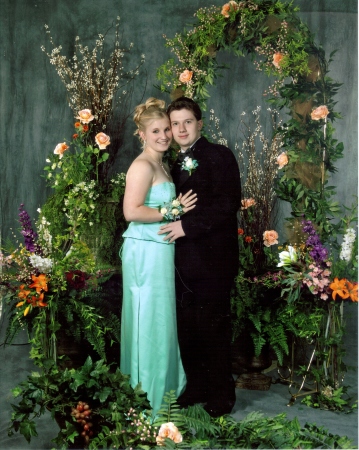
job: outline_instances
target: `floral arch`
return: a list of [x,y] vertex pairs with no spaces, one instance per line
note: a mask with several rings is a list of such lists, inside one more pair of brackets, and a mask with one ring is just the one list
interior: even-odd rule
[[266,94],[269,102],[279,109],[286,108],[291,118],[278,130],[281,135],[288,163],[283,167],[276,191],[279,198],[290,202],[292,207],[292,223],[303,216],[315,223],[324,242],[332,234],[334,225],[328,220],[340,211],[337,203],[331,199],[336,190],[327,184],[328,172],[335,172],[334,162],[342,157],[343,145],[333,138],[334,128],[332,124],[341,115],[334,110],[335,103],[333,99],[340,85],[327,76],[333,52],[327,60],[323,48],[315,44],[313,36],[307,26],[297,16],[298,8],[289,3],[271,0],[259,1],[248,0],[238,2],[233,0],[220,7],[212,6],[199,9],[195,14],[196,22],[190,30],[177,35],[172,39],[166,38],[166,45],[176,55],[177,63],[173,57],[159,68],[157,74],[162,92],[170,92],[172,97],[185,95],[197,100],[205,111],[208,97],[208,86],[214,84],[222,67],[217,60],[217,52],[227,50],[238,56],[250,55],[257,70],[263,71],[269,76],[275,76],[275,81]]

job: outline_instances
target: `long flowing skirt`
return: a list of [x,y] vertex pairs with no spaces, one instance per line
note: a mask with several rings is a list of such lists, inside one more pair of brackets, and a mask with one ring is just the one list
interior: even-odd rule
[[177,336],[174,273],[174,245],[167,244],[130,238],[125,238],[122,255],[123,279],[123,296],[121,342],[121,372],[131,375],[131,384],[134,388],[141,381],[142,388],[147,394],[155,415],[162,403],[164,394],[171,390],[175,390],[177,397],[183,392],[186,383],[186,379],[181,360]]

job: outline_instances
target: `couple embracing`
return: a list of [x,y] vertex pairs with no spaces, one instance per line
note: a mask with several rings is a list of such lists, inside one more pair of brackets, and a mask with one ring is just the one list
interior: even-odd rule
[[[200,107],[191,99],[181,96],[166,108],[162,100],[151,98],[136,108],[134,118],[139,136],[143,144],[143,152],[134,160],[127,173],[123,212],[130,224],[124,235],[122,258],[123,276],[123,298],[121,340],[121,372],[130,374],[132,387],[141,382],[156,415],[166,392],[175,390],[180,406],[185,407],[201,402],[209,414],[215,417],[231,412],[235,402],[235,386],[231,372],[230,349],[231,330],[230,321],[230,290],[238,269],[238,255],[237,214],[241,199],[239,171],[235,157],[227,147],[210,143],[201,134],[202,123]],[[182,147],[171,171],[162,159],[173,138]],[[181,203],[179,220],[171,221],[166,209],[161,207],[175,198]]]

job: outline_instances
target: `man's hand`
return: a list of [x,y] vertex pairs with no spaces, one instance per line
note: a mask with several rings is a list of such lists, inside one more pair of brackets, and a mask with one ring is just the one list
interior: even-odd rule
[[164,238],[163,240],[165,241],[169,241],[169,244],[173,242],[177,239],[181,237],[185,236],[185,234],[183,230],[181,220],[177,220],[179,221],[172,222],[167,224],[160,227],[160,231],[158,233],[159,235],[163,234],[168,233]]

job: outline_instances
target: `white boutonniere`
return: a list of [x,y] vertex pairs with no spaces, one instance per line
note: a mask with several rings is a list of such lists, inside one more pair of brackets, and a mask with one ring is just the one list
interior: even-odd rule
[[181,165],[181,170],[185,170],[189,172],[189,175],[191,175],[198,166],[198,164],[197,160],[191,158],[187,156],[188,157],[185,157]]

